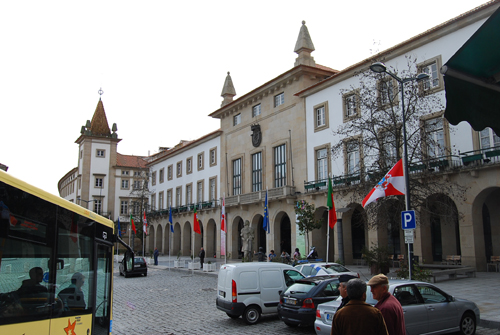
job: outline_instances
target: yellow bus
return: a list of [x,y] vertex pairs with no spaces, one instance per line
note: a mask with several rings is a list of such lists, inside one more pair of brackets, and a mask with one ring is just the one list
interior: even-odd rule
[[112,334],[112,295],[114,226],[113,222],[73,203],[34,187],[0,170],[0,334],[18,335],[45,335],[66,334],[71,335]]

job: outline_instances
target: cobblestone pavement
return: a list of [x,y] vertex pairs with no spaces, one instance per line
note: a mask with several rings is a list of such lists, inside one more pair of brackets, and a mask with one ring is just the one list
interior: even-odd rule
[[[163,268],[149,267],[147,277],[135,277],[126,279],[118,274],[117,266],[115,265],[113,308],[113,335],[139,335],[162,334],[172,335],[195,334],[263,334],[315,334],[314,328],[290,328],[278,319],[276,315],[263,317],[257,325],[249,326],[245,324],[241,318],[233,320],[217,309],[215,305],[217,276],[211,275],[191,275],[191,271],[170,271]],[[478,327],[476,335],[500,335],[499,330]]]

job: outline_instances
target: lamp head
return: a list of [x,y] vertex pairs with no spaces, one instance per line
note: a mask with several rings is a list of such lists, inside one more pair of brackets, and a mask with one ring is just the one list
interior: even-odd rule
[[416,77],[417,82],[420,81],[425,80],[430,78],[430,76],[426,73],[419,73]]
[[384,63],[378,62],[375,63],[370,66],[370,68],[371,70],[376,73],[382,73],[387,71],[387,68]]

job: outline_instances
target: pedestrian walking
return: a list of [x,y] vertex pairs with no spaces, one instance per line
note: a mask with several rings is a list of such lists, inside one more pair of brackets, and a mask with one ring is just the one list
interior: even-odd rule
[[359,278],[348,280],[346,290],[350,300],[347,305],[335,313],[332,323],[331,335],[388,335],[387,327],[381,312],[376,308],[366,303],[366,292],[367,284]]
[[154,265],[158,265],[158,260],[159,252],[157,248],[155,246],[154,254],[153,252],[154,260]]
[[199,255],[200,261],[200,269],[203,269],[204,260],[205,256],[205,252],[203,247],[201,247]]
[[404,315],[402,307],[400,303],[393,295],[388,292],[389,286],[389,282],[388,277],[382,274],[380,274],[372,277],[367,285],[370,286],[373,298],[379,302],[374,307],[380,310],[386,323],[389,335],[406,335]]
[[299,249],[300,248],[295,248],[295,251],[293,255],[293,261],[292,266],[295,266],[298,262],[300,259],[301,255]]

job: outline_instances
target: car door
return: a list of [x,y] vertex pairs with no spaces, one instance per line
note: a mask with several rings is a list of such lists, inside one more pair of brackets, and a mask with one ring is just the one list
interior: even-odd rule
[[422,299],[414,285],[401,285],[394,288],[393,294],[401,304],[403,310],[407,335],[423,334],[428,332],[428,316],[427,309]]
[[428,320],[428,332],[431,333],[456,328],[459,324],[459,317],[453,302],[452,303],[446,294],[435,287],[430,285],[418,284],[416,287],[422,297],[427,310]]

